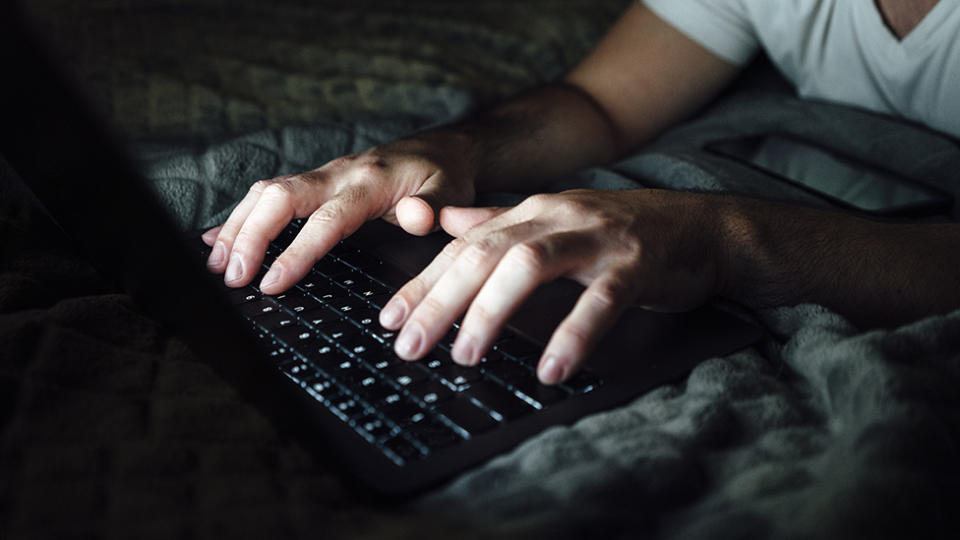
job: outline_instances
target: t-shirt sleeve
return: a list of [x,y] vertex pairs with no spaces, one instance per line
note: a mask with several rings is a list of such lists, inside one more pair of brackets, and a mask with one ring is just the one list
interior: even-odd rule
[[640,0],[657,15],[682,33],[721,58],[735,65],[745,65],[753,56],[760,46],[742,0]]

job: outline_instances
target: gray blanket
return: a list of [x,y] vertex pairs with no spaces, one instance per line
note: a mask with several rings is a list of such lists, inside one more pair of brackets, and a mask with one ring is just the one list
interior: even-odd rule
[[[569,537],[759,538],[946,536],[958,524],[950,502],[960,490],[960,311],[919,321],[900,328],[863,332],[821,306],[799,305],[755,314],[769,332],[761,344],[729,356],[705,360],[683,381],[653,391],[620,408],[585,418],[572,426],[555,426],[410,505],[412,514],[445,516],[455,523],[473,520],[480,530],[505,534]],[[592,170],[559,182],[554,189],[574,187],[625,189],[649,186],[737,193],[823,205],[809,194],[702,151],[702,143],[728,135],[779,130],[807,136],[957,194],[960,152],[955,142],[919,128],[846,108],[803,102],[778,92],[740,92],[714,106],[708,114],[667,134],[644,151],[609,168]],[[318,166],[327,160],[400,135],[418,127],[410,122],[367,122],[352,124],[328,124],[263,131],[202,147],[180,148],[157,145],[140,148],[148,171],[187,229],[219,223],[252,181]]]

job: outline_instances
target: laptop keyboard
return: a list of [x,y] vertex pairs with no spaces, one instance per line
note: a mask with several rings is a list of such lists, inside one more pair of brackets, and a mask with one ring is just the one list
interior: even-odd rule
[[[341,242],[295,287],[279,295],[263,295],[256,286],[270,264],[294,238],[303,222],[296,219],[270,246],[261,272],[248,287],[226,289],[228,298],[247,319],[278,368],[313,398],[400,466],[500,427],[505,423],[539,412],[575,396],[590,392],[602,385],[602,381],[584,369],[562,385],[548,386],[539,383],[534,372],[543,348],[531,341],[506,329],[477,367],[463,367],[453,362],[450,353],[457,326],[426,357],[414,363],[399,359],[392,351],[394,332],[381,327],[378,321],[379,311],[397,289],[387,284],[406,281],[406,274],[349,242]],[[210,251],[204,244],[203,256]]]

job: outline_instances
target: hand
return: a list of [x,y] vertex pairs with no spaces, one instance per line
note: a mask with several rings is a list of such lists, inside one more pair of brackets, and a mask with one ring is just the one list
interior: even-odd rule
[[455,238],[419,275],[401,288],[380,313],[380,324],[390,329],[402,328],[394,346],[399,357],[412,361],[421,357],[432,348],[466,309],[465,315],[453,347],[453,358],[464,366],[477,364],[511,315],[538,285],[561,276],[572,278],[587,287],[572,310],[554,332],[539,362],[538,375],[542,383],[553,384],[565,380],[577,369],[598,340],[628,305],[636,303],[649,309],[668,311],[686,310],[698,306],[720,290],[717,230],[707,196],[656,190],[616,191],[575,190],[556,194],[533,195],[514,208],[444,208],[440,214],[440,225]]
[[225,284],[235,288],[248,284],[258,272],[269,242],[279,234],[292,218],[309,218],[291,245],[276,259],[260,284],[261,290],[269,295],[279,293],[298,282],[329,249],[369,220],[382,217],[413,234],[422,235],[434,229],[439,208],[448,204],[466,205],[472,203],[474,196],[474,174],[470,166],[470,149],[465,138],[449,133],[434,132],[416,138],[397,141],[334,160],[313,171],[256,182],[223,224],[204,233],[203,240],[213,248],[206,265],[214,273],[225,273]]

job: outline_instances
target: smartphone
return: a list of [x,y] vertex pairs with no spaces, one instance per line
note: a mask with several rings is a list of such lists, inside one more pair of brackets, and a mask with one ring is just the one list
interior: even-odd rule
[[893,173],[826,149],[804,140],[781,134],[769,134],[721,140],[707,144],[704,148],[715,154],[741,162],[822,197],[840,206],[879,216],[902,217],[913,217],[948,214],[954,200],[950,194]]

